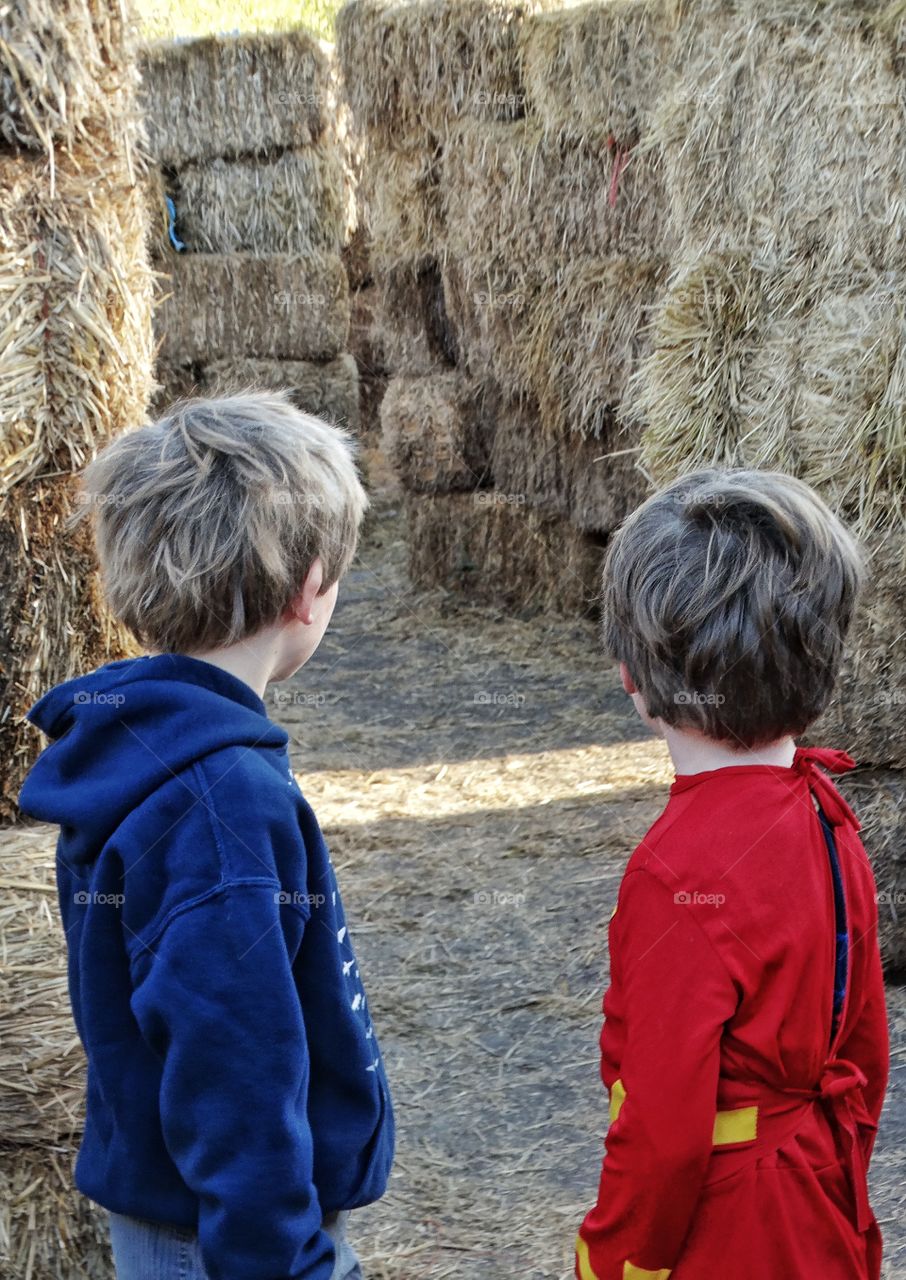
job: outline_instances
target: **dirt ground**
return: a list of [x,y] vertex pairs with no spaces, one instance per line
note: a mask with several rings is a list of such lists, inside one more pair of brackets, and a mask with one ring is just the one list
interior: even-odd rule
[[[354,1214],[352,1234],[370,1280],[553,1280],[572,1276],[574,1231],[595,1194],[606,1108],[597,1072],[600,1002],[607,975],[606,926],[625,859],[661,807],[669,774],[666,753],[645,731],[597,650],[593,624],[507,617],[434,593],[415,593],[406,580],[404,528],[392,501],[384,501],[342,595],[331,630],[314,662],[275,695],[274,714],[291,732],[297,776],[321,819],[332,847],[396,1101],[399,1153],[389,1193],[380,1204]],[[873,1170],[873,1201],[887,1240],[887,1277],[906,1277],[906,1079],[906,990],[889,989],[894,1045],[892,1082]]]

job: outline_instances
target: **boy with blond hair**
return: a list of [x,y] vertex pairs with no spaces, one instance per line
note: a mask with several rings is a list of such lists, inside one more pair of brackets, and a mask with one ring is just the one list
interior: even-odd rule
[[179,403],[157,422],[123,435],[107,446],[84,473],[84,508],[93,514],[103,585],[111,609],[151,655],[112,663],[49,691],[29,716],[52,739],[23,786],[21,808],[38,819],[59,824],[58,877],[74,1016],[88,1059],[87,1112],[75,1179],[82,1192],[108,1210],[118,1280],[349,1280],[362,1274],[344,1232],[348,1211],[382,1196],[392,1160],[394,1128],[389,1092],[331,861],[316,819],[292,775],[285,732],[269,720],[263,700],[268,682],[288,678],[313,655],[328,625],[367,503],[346,434],[294,409],[282,394],[249,394]]
[[824,771],[843,772],[855,763],[845,752],[795,744],[830,699],[862,574],[859,551],[844,527],[806,485],[786,475],[748,471],[704,471],[682,478],[644,503],[621,528],[607,555],[603,593],[604,645],[620,665],[623,684],[644,721],[666,739],[676,773],[667,806],[630,858],[609,928],[611,984],[605,996],[600,1069],[610,1096],[610,1121],[597,1201],[578,1231],[576,1275],[582,1280],[878,1280],[881,1239],[867,1196],[867,1171],[889,1072],[887,1024],[878,944],[875,884],[854,813]]

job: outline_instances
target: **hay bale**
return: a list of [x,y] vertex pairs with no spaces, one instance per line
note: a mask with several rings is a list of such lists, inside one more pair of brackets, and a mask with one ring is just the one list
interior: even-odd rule
[[269,359],[331,360],[346,347],[349,319],[348,281],[339,256],[248,255],[182,254],[170,258],[170,293],[163,298],[155,314],[155,329],[162,359],[177,362],[203,362],[231,356],[250,356]]
[[328,55],[314,36],[299,28],[286,32],[213,35],[186,41],[152,43],[143,50],[140,62],[143,85],[142,98],[147,115],[150,151],[159,164],[175,168],[212,157],[234,158],[267,155],[306,146],[320,138],[335,107],[336,94]]
[[370,241],[361,211],[357,215],[356,225],[349,235],[342,249],[341,256],[346,270],[350,288],[354,292],[374,284],[371,264]]
[[345,353],[330,362],[264,360],[238,357],[215,362],[204,368],[200,393],[207,395],[225,394],[250,387],[272,390],[287,389],[291,394],[290,399],[300,409],[356,432],[359,428],[359,399],[358,370],[351,354]]
[[535,119],[525,119],[512,124],[483,125],[467,121],[457,128],[444,147],[441,182],[447,253],[475,280],[471,264],[499,260],[512,270],[527,270],[544,260],[569,256],[578,244],[589,257],[666,252],[664,229],[665,198],[660,183],[658,159],[653,153],[618,143],[607,129],[546,131]]
[[106,1213],[74,1189],[71,1172],[76,1152],[69,1143],[45,1147],[0,1145],[0,1280],[114,1280]]
[[414,496],[407,501],[409,532],[410,574],[415,585],[422,588],[440,586],[501,608],[553,610],[567,615],[592,611],[599,589],[602,555],[602,542],[580,532],[567,522],[533,512],[527,505],[495,491],[479,491],[472,494],[438,494]]
[[390,366],[382,340],[379,311],[380,307],[379,289],[373,284],[359,289],[351,295],[350,323],[348,344],[350,353],[354,356],[361,375],[388,373]]
[[359,418],[361,435],[371,435],[380,431],[380,412],[383,399],[390,381],[389,375],[381,373],[359,373]]
[[793,369],[788,356],[793,328],[811,308],[812,292],[789,263],[753,261],[744,253],[689,255],[679,261],[657,306],[651,325],[650,349],[632,379],[624,419],[643,426],[641,462],[658,484],[697,467],[742,465],[791,469],[790,426]]
[[903,720],[906,707],[906,603],[903,596],[903,567],[906,562],[906,541],[902,534],[895,537],[871,539],[867,545],[869,556],[869,578],[853,622],[840,675],[829,708],[810,730],[808,740],[840,747],[850,752],[860,765],[906,768],[906,741],[903,734]]
[[795,260],[760,260],[740,254],[695,256],[679,264],[653,321],[650,354],[644,358],[632,387],[630,416],[646,424],[642,440],[644,465],[659,482],[696,467],[719,464],[773,467],[793,472],[814,486],[863,538],[906,531],[906,317],[903,275],[856,265],[815,267]]
[[149,410],[151,418],[160,417],[168,406],[177,400],[201,394],[203,375],[202,365],[196,364],[182,364],[170,361],[158,361],[155,371],[156,387]]
[[73,483],[68,475],[20,483],[8,491],[0,504],[0,753],[5,762],[0,793],[0,819],[16,816],[16,801],[23,778],[43,744],[39,732],[23,720],[26,710],[51,686],[134,651],[132,640],[108,615],[94,569],[94,553],[89,529],[84,525],[71,532],[64,525],[73,500]]
[[524,114],[524,94],[521,84],[517,40],[518,28],[528,14],[544,6],[536,0],[425,0],[393,3],[386,0],[352,0],[341,9],[336,20],[337,50],[356,127],[373,133],[391,144],[407,134],[447,129],[450,121],[465,116],[493,119],[512,119]]
[[903,815],[906,811],[906,774],[899,770],[879,769],[859,769],[839,778],[839,785],[862,822],[862,838],[874,870],[878,892],[879,934],[882,959],[887,973],[901,980],[906,972],[906,840],[906,826]]
[[580,258],[554,270],[549,284],[535,296],[527,325],[516,335],[515,352],[522,380],[538,399],[542,426],[557,433],[572,429],[584,436],[603,437],[607,432],[645,347],[645,325],[666,276],[666,265],[662,259],[619,256],[602,259]]
[[676,6],[669,0],[619,0],[609,4],[593,3],[527,16],[519,30],[519,48],[528,109],[551,131],[569,127],[593,130],[605,125],[614,137],[625,143],[635,143],[646,133],[650,114],[673,67],[677,27]]
[[383,434],[383,444],[389,460],[407,489],[421,493],[430,493],[474,490],[488,483],[489,452],[494,426],[494,407],[480,388],[456,371],[422,378],[398,377],[390,382],[382,401],[380,416]]
[[158,167],[151,165],[143,176],[144,197],[148,213],[149,226],[148,247],[151,260],[154,265],[165,262],[172,256],[174,249],[170,237],[170,212],[166,203],[170,194],[168,187],[168,179]]
[[350,231],[350,192],[341,152],[335,144],[322,142],[294,151],[286,151],[272,159],[215,160],[185,166],[179,172],[174,200],[177,212],[176,232],[189,251],[212,253],[307,254],[323,252],[339,253]]
[[[715,251],[750,246],[769,253],[795,252],[819,262],[865,260],[890,267],[901,261],[906,247],[906,214],[902,199],[906,160],[906,128],[900,84],[888,41],[867,31],[861,14],[849,6],[803,4],[738,10],[722,25],[710,28],[674,85],[659,101],[649,141],[663,153],[672,232],[687,247]],[[706,9],[703,36],[708,30]]]
[[377,146],[370,150],[363,168],[362,192],[370,242],[370,258],[376,270],[389,269],[401,261],[419,261],[439,255],[443,241],[443,216],[440,191],[440,143],[433,139],[427,143],[409,141],[391,148]]
[[816,488],[849,519],[860,536],[876,539],[890,531],[901,538],[906,526],[906,277],[898,273],[879,274],[851,269],[826,283],[806,319],[795,332],[796,376],[791,417],[792,447],[801,476]]
[[470,259],[467,265],[449,256],[442,267],[442,284],[445,307],[461,367],[473,377],[494,382],[508,396],[517,399],[528,394],[530,389],[523,354],[531,340],[533,318],[544,301],[547,276],[543,263],[535,263],[523,269],[514,269],[496,256],[485,260]]
[[38,1146],[70,1141],[82,1128],[85,1085],[85,1058],[70,1011],[67,977],[66,945],[56,902],[55,869],[55,837],[52,828],[31,828],[5,835],[2,879],[3,904],[0,908],[0,1040],[4,1047],[3,1067],[4,1087],[0,1094],[0,1129],[5,1143]]
[[568,429],[556,431],[547,426],[540,429],[538,404],[504,401],[497,409],[490,466],[495,490],[517,502],[524,500],[533,510],[567,519],[579,530],[598,534],[612,531],[646,497],[647,485],[636,465],[637,443],[633,436],[612,429],[605,441],[579,438]]
[[375,285],[370,284],[352,293],[349,339],[349,350],[357,365],[359,384],[359,420],[361,433],[368,434],[380,429],[380,405],[389,381],[389,367],[387,354],[384,348],[379,321],[379,291]]
[[114,137],[128,162],[138,133],[135,95],[138,79],[135,66],[132,25],[124,7],[99,0],[15,0],[0,7],[0,142],[49,153],[57,147],[67,150],[98,148],[106,150]]
[[142,417],[150,391],[152,279],[146,255],[147,216],[141,184],[131,180],[125,163],[109,156],[100,172],[88,154],[61,152],[53,159],[24,151],[0,153],[0,482],[6,485],[28,479],[43,470],[68,471],[82,466],[99,444]]
[[376,272],[378,303],[376,318],[378,338],[388,369],[393,373],[416,375],[442,371],[458,363],[459,353],[454,329],[448,317],[442,275],[438,264],[432,260],[402,261]]

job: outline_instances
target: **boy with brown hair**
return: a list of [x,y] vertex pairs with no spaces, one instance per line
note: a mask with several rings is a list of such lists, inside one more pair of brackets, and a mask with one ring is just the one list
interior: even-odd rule
[[75,1181],[82,1192],[108,1210],[118,1280],[355,1280],[362,1272],[344,1233],[348,1211],[382,1196],[393,1156],[394,1126],[389,1092],[331,861],[318,825],[291,772],[285,731],[269,720],[263,699],[268,682],[288,678],[312,656],[326,631],[367,503],[347,436],[273,393],[177,403],[161,420],[118,437],[84,473],[85,510],[92,512],[104,587],[112,611],[152,653],[110,664],[49,691],[29,716],[52,740],[28,776],[20,797],[24,812],[59,825],[58,880],[74,1016],[88,1059],[87,1110]]
[[666,739],[676,773],[666,808],[630,858],[610,925],[611,984],[605,996],[601,1072],[610,1096],[610,1120],[597,1203],[580,1226],[575,1267],[579,1280],[878,1280],[881,1238],[867,1198],[867,1172],[888,1074],[888,1043],[873,874],[858,834],[859,822],[823,769],[841,772],[855,763],[843,751],[797,747],[794,741],[823,712],[833,689],[862,574],[861,555],[846,529],[806,485],[784,474],[717,470],[685,476],[643,503],[616,535],[605,562],[603,606],[605,647],[620,664],[623,683],[644,721]]

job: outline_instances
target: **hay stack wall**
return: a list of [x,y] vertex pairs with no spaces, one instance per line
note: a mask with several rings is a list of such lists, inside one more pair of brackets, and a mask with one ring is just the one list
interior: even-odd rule
[[151,289],[135,57],[131,26],[124,6],[81,0],[50,5],[38,0],[0,8],[0,511],[0,594],[4,624],[0,631],[0,751],[5,762],[0,790],[0,818],[14,818],[18,786],[41,744],[39,733],[23,722],[24,712],[48,686],[125,652],[126,638],[106,617],[93,575],[89,532],[65,533],[65,518],[73,503],[72,475],[112,436],[143,420],[151,384]]
[[906,823],[902,808],[906,764],[901,709],[906,699],[906,447],[904,287],[906,263],[906,219],[901,200],[906,161],[902,69],[888,31],[872,22],[876,7],[841,3],[790,3],[731,12],[693,47],[655,104],[647,141],[666,174],[668,227],[676,245],[665,290],[653,315],[648,352],[633,377],[626,413],[640,431],[641,463],[656,483],[711,464],[778,468],[798,475],[815,487],[858,533],[869,556],[870,580],[855,621],[839,685],[830,708],[810,732],[812,740],[848,749],[861,766],[840,783],[858,808],[878,882],[882,949],[889,971],[906,971]]
[[158,345],[158,407],[186,394],[228,391],[250,385],[289,389],[298,406],[358,432],[361,422],[359,373],[350,349],[350,285],[345,260],[354,228],[354,158],[347,144],[330,49],[303,30],[282,33],[213,37],[149,45],[142,57],[143,98],[149,119],[150,147],[157,165],[155,258],[161,277],[155,328]]
[[[152,384],[151,275],[132,29],[125,5],[98,0],[24,0],[0,7],[0,698],[0,750],[4,763],[0,793],[0,817],[14,818],[21,779],[43,743],[38,732],[23,722],[23,713],[49,686],[128,653],[128,640],[106,612],[98,586],[88,527],[65,528],[75,498],[73,475],[109,438],[143,421]],[[104,1215],[73,1189],[72,1165],[81,1134],[84,1062],[67,1001],[65,946],[54,901],[53,858],[46,831],[7,832],[0,931],[0,1028],[7,1079],[0,1131],[0,1278],[113,1280]]]
[[361,192],[376,291],[375,330],[392,379],[380,411],[385,441],[410,500],[412,574],[420,584],[445,583],[489,601],[585,612],[595,599],[601,546],[644,490],[645,481],[633,463],[638,439],[619,424],[618,409],[645,348],[644,324],[666,278],[668,245],[659,162],[638,147],[658,78],[675,36],[671,11],[659,5],[626,5],[556,11],[544,0],[429,0],[428,4],[354,0],[338,15],[337,46],[361,162]]
[[901,708],[906,702],[906,205],[906,123],[901,22],[885,23],[896,7],[853,0],[609,0],[559,10],[541,0],[352,0],[338,18],[338,47],[362,159],[362,188],[378,302],[376,325],[393,377],[382,409],[385,439],[410,499],[413,577],[421,584],[442,582],[501,603],[580,607],[593,596],[600,557],[592,554],[652,485],[713,462],[783,468],[805,478],[856,528],[870,554],[873,576],[856,621],[838,694],[813,736],[850,750],[862,767],[848,783],[864,811],[867,843],[878,871],[883,943],[888,968],[906,970],[906,826],[898,805],[906,770]]

